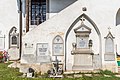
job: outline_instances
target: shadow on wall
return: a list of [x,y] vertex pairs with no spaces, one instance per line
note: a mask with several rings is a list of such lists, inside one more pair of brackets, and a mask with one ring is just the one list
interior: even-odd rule
[[[49,3],[49,7],[50,5],[49,9],[49,13],[57,13],[64,9],[70,5],[77,1],[78,0],[51,0]],[[52,3],[52,4],[51,5],[51,3]]]
[[116,26],[119,25],[120,25],[120,7],[116,15]]

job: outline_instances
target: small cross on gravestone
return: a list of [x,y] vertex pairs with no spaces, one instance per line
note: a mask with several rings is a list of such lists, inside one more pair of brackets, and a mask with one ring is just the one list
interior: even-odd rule
[[81,20],[81,24],[83,24],[85,20],[83,16],[80,20]]

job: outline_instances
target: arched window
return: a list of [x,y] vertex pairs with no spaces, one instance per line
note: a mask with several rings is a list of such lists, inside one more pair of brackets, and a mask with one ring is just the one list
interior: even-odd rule
[[58,35],[53,39],[53,55],[56,56],[60,56],[64,55],[63,40],[62,37]]
[[38,25],[45,21],[46,19],[46,8],[47,10],[46,5],[46,0],[31,0],[31,25]]
[[116,26],[120,24],[120,7],[116,15]]

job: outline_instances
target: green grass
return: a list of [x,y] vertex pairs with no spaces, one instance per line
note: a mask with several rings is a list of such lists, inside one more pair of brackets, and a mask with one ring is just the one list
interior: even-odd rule
[[[0,80],[120,80],[120,78],[114,76],[108,77],[104,77],[103,75],[99,76],[87,77],[89,76],[84,76],[81,78],[60,78],[62,79],[58,78],[23,78],[19,76],[22,75],[19,71],[19,69],[10,68],[6,67],[11,63],[0,63]],[[111,72],[107,71],[101,71],[100,75],[101,74],[104,74],[113,75]],[[92,74],[94,74],[93,72]]]

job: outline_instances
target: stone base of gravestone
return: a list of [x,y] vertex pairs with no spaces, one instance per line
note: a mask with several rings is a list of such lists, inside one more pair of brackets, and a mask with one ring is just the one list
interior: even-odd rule
[[93,70],[93,59],[91,54],[76,54],[75,56],[74,54],[74,59],[73,68],[72,66],[73,70],[77,71],[78,69],[78,71],[85,70]]
[[21,59],[21,63],[25,63],[30,64],[36,63],[36,56],[33,54],[23,54]]
[[37,56],[37,63],[51,63],[51,57],[48,55],[45,55],[41,56]]
[[8,54],[9,60],[18,60],[19,58],[19,49],[17,48],[11,48],[8,50]]
[[84,65],[84,66],[73,65],[72,70],[75,71],[81,71],[86,72],[93,71],[93,66]]

